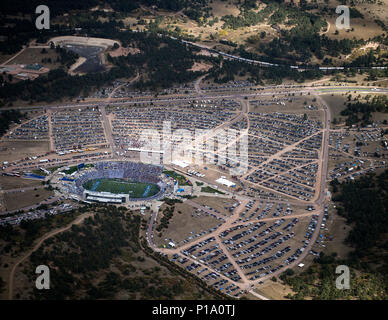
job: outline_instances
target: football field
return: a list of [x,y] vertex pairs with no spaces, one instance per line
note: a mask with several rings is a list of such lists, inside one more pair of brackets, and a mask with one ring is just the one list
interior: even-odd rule
[[121,179],[115,179],[101,178],[87,181],[83,186],[86,190],[101,192],[108,192],[116,194],[129,194],[130,198],[144,198],[149,197],[156,194],[161,189],[157,185],[152,183],[134,182],[128,181]]

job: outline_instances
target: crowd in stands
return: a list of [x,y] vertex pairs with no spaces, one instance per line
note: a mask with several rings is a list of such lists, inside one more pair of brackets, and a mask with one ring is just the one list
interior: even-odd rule
[[81,172],[79,176],[76,180],[71,191],[76,194],[82,195],[84,190],[83,186],[86,181],[103,178],[115,179],[128,179],[135,182],[157,183],[161,181],[159,177],[162,173],[164,167],[140,163],[128,162],[122,161],[124,162],[98,162],[93,169]]

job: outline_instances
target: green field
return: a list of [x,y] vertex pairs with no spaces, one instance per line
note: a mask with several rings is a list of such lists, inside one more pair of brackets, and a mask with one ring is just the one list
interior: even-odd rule
[[175,172],[176,171],[170,171],[167,170],[163,171],[164,174],[169,176],[176,180],[177,180],[179,185],[182,186],[188,185],[190,186],[193,184],[187,178],[182,175]]
[[46,173],[40,169],[34,169],[36,170],[32,170],[32,174],[33,173],[40,176],[47,176],[47,173]]
[[[69,175],[78,170],[78,165],[76,165],[71,167],[67,170],[62,171],[64,172],[64,173]],[[87,164],[84,166],[84,170],[85,169],[89,168],[94,167],[94,164]]]
[[129,194],[131,198],[146,198],[154,195],[159,192],[160,188],[155,184],[151,183],[133,182],[122,179],[115,179],[102,178],[90,180],[84,183],[83,187],[87,190],[101,192],[108,192],[116,194]]
[[213,193],[224,194],[226,193],[220,191],[208,186],[204,187],[202,187],[201,190],[201,192]]

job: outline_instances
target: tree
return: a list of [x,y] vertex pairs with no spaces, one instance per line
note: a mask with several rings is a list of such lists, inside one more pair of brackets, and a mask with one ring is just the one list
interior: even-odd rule
[[4,280],[0,277],[0,292],[3,292],[5,285],[5,284]]

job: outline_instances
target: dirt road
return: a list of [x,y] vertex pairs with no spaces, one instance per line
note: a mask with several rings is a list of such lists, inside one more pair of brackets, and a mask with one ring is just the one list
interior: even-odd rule
[[14,263],[9,276],[9,283],[8,300],[12,300],[13,296],[14,282],[14,278],[15,272],[18,266],[27,259],[29,258],[32,253],[39,249],[39,248],[43,243],[46,240],[58,234],[68,230],[74,225],[81,224],[85,219],[94,215],[94,213],[87,213],[79,216],[72,222],[66,226],[62,228],[51,231],[43,236],[39,239],[37,241],[33,248],[26,253]]

